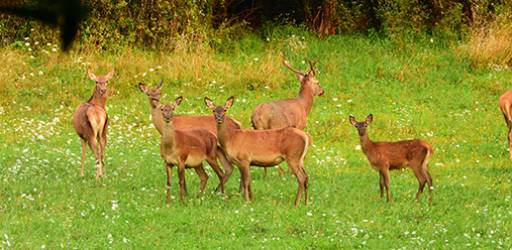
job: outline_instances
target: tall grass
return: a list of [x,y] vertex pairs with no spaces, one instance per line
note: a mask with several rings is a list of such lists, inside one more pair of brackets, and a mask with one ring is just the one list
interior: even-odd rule
[[472,65],[477,68],[483,68],[487,67],[494,68],[506,68],[512,66],[512,15],[510,11],[512,7],[509,6],[500,14],[487,19],[481,18],[471,27],[468,39],[460,47],[461,53],[471,60]]

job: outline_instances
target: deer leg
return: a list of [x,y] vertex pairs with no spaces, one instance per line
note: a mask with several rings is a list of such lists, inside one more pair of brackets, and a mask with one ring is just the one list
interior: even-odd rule
[[105,151],[106,139],[102,136],[101,132],[99,138],[100,143],[101,153],[100,152],[102,167],[102,176],[106,176],[105,165]]
[[424,172],[425,177],[429,187],[429,203],[433,202],[432,201],[433,184],[433,181],[431,176],[427,169],[425,169]]
[[208,164],[210,165],[218,177],[219,179],[219,184],[216,188],[216,192],[218,192],[220,190],[221,193],[224,193],[224,183],[225,179],[224,175],[215,158],[211,158],[213,159],[207,159]]
[[285,171],[284,170],[280,165],[277,165],[276,168],[277,169],[280,176],[281,177],[283,177],[285,175]]
[[99,145],[96,139],[96,137],[91,137],[88,141],[88,143],[91,149],[94,153],[96,160],[95,164],[96,168],[96,179],[99,179],[101,176],[101,161],[100,150]]
[[297,179],[298,185],[295,202],[294,201],[294,206],[297,207],[300,201],[305,185],[306,177],[297,164],[288,162],[288,165],[292,170]]
[[180,188],[180,199],[182,203],[184,202],[184,198],[186,191],[185,171],[185,166],[184,161],[180,160],[178,166],[178,172]]
[[386,192],[387,202],[392,202],[392,198],[390,192],[390,181],[389,166],[386,166],[384,170],[383,171],[384,181]]
[[268,167],[264,167],[263,170],[264,168],[264,172],[263,177],[266,178],[267,178],[268,172]]
[[384,193],[383,190],[384,192],[385,182],[385,178],[383,174],[383,172],[379,171],[379,177],[380,193],[380,198],[382,199],[384,197]]
[[[223,187],[230,177],[233,171],[233,166],[226,157],[224,153],[219,150],[217,150],[217,156],[224,168],[224,172],[223,183]],[[216,189],[216,193],[217,192],[220,190]]]
[[85,172],[85,164],[86,148],[86,141],[82,139],[81,140],[81,172],[81,177],[84,177],[85,175],[84,170]]
[[423,171],[419,168],[420,166],[417,167],[412,169],[418,181],[419,185],[419,187],[416,196],[416,201],[419,202],[420,195],[423,193],[424,187],[427,181]]
[[200,179],[200,190],[198,196],[199,197],[203,194],[208,180],[208,176],[204,169],[202,165],[199,166],[194,168],[194,169],[198,175]]
[[250,167],[249,163],[242,163],[241,165],[240,163],[241,179],[241,185],[243,186],[243,190],[246,201],[250,201],[251,200],[250,189],[251,178],[250,173]]
[[509,131],[508,135],[509,149],[509,157],[512,161],[512,128],[510,128]]
[[164,162],[167,175],[166,195],[166,203],[168,207],[170,203],[171,181],[172,181],[172,169],[173,165],[171,164],[167,164],[165,163]]
[[309,196],[308,192],[309,186],[309,177],[306,172],[303,165],[302,164],[301,169],[302,171],[304,176],[305,176],[304,188],[305,192],[305,205],[309,204],[308,203]]

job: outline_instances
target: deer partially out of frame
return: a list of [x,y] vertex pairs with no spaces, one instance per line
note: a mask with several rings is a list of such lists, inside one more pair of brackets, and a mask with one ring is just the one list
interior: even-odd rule
[[508,128],[508,133],[509,153],[509,157],[512,161],[512,115],[511,111],[512,99],[512,91],[508,91],[501,96],[500,95],[499,101],[499,105],[500,109],[502,112],[506,123]]
[[96,160],[95,164],[96,168],[96,178],[103,177],[105,173],[104,168],[105,163],[104,161],[108,122],[108,118],[105,106],[107,95],[107,83],[112,77],[114,73],[113,69],[108,72],[105,76],[96,76],[89,68],[88,75],[91,80],[95,81],[96,85],[92,96],[87,102],[78,106],[73,116],[73,125],[77,133],[81,139],[82,148],[81,169],[81,176],[84,177],[84,169],[86,145],[87,143],[94,153]]
[[[297,75],[300,85],[300,90],[298,96],[295,98],[275,101],[258,105],[254,110],[251,117],[252,124],[254,129],[270,129],[288,127],[294,127],[303,130],[307,127],[307,117],[312,108],[314,97],[323,95],[324,91],[316,78],[316,73],[313,62],[309,61],[308,60],[310,68],[308,72],[304,73],[292,67],[285,59],[283,54],[281,54],[283,64]],[[284,171],[279,167],[278,169],[282,175]],[[265,177],[267,173],[267,169],[265,167]]]
[[177,166],[178,170],[180,189],[180,198],[183,203],[186,192],[185,171],[186,166],[194,169],[200,178],[200,194],[203,194],[208,178],[208,176],[204,170],[202,162],[206,160],[213,169],[218,177],[220,182],[218,188],[223,194],[224,190],[225,177],[217,162],[217,139],[214,134],[205,129],[201,129],[185,130],[175,129],[172,122],[174,109],[181,103],[183,97],[179,96],[173,103],[165,105],[159,104],[157,107],[161,112],[164,123],[161,129],[162,134],[160,148],[161,156],[164,161],[167,174],[167,184],[166,203],[170,204],[170,194],[172,174],[172,167]]
[[[284,161],[288,163],[289,167],[296,176],[298,183],[298,188],[295,201],[295,207],[300,202],[303,189],[305,193],[305,205],[308,201],[308,176],[304,168],[304,160],[310,141],[309,136],[303,131],[297,128],[289,127],[277,129],[263,130],[253,130],[237,129],[227,126],[226,122],[226,111],[233,105],[234,97],[228,98],[224,106],[216,106],[209,98],[205,97],[205,105],[212,110],[217,123],[217,133],[219,142],[229,160],[240,168],[242,189],[247,201],[252,200],[250,166],[260,166],[264,167],[277,165]],[[225,175],[230,176],[232,169],[227,169]]]
[[[183,130],[186,129],[205,129],[216,135],[217,131],[216,124],[214,117],[210,115],[174,115],[172,121],[172,123],[175,129]],[[156,87],[152,88],[147,87],[142,81],[138,86],[141,92],[145,93],[148,97],[151,107],[151,118],[154,125],[161,136],[162,134],[164,123],[162,116],[161,111],[158,107],[160,104],[161,89],[164,81],[161,81]],[[225,169],[232,169],[231,163],[227,159],[222,149],[218,147],[217,151],[217,155]],[[226,120],[227,126],[238,129],[240,128],[240,123],[234,119],[228,117]],[[216,191],[220,191],[218,187]]]
[[360,139],[361,146],[364,153],[368,159],[372,167],[380,173],[380,197],[383,198],[383,189],[385,188],[388,202],[392,200],[389,189],[390,187],[390,178],[389,171],[408,167],[412,169],[419,183],[419,188],[415,199],[419,201],[420,195],[423,191],[425,184],[428,183],[429,189],[429,202],[432,202],[432,178],[427,170],[429,160],[433,153],[432,146],[425,141],[416,139],[414,140],[406,140],[394,142],[375,142],[370,140],[367,133],[366,128],[373,120],[372,114],[369,114],[364,122],[357,122],[353,116],[349,117],[350,123],[357,128]]

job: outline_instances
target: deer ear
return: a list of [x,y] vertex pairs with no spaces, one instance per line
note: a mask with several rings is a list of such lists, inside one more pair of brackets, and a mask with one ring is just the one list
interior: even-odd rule
[[174,104],[176,106],[180,105],[183,99],[183,98],[184,97],[180,96],[176,98]]
[[97,79],[96,75],[94,74],[90,68],[89,68],[87,72],[88,76],[91,80],[96,81]]
[[147,93],[148,89],[147,91],[147,88],[144,83],[140,82],[138,85],[139,90],[142,92]]
[[106,81],[110,80],[113,76],[114,74],[114,69],[111,69],[105,76]]
[[358,121],[356,121],[354,116],[350,115],[349,118],[350,123],[355,126],[357,122]]
[[228,98],[224,106],[225,109],[229,109],[232,105],[234,101],[234,96],[232,96]]
[[205,96],[204,101],[207,107],[211,109],[212,110],[214,110],[216,107],[212,100],[207,97],[206,98]]
[[370,124],[373,120],[373,115],[371,114],[370,113],[367,117],[365,122],[368,124]]
[[156,87],[157,90],[160,90],[162,88],[163,84],[163,80],[160,81],[160,82]]

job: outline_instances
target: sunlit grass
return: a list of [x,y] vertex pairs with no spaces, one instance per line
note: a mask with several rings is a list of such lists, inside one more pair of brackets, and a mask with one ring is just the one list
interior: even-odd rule
[[[388,41],[355,36],[336,36],[321,40],[301,36],[298,30],[295,36],[274,34],[269,40],[252,37],[234,46],[233,52],[206,50],[191,52],[161,53],[137,51],[128,48],[117,53],[72,53],[68,55],[25,48],[0,50],[0,58],[9,65],[0,74],[0,245],[4,248],[176,248],[358,248],[509,248],[512,244],[512,173],[506,147],[506,129],[497,105],[497,96],[508,88],[511,71],[473,70],[468,62],[449,49],[435,44],[414,44],[405,49],[397,49]],[[187,170],[189,195],[187,204],[178,203],[178,184],[176,175],[173,184],[174,203],[168,208],[164,203],[165,171],[159,153],[159,135],[151,125],[148,98],[137,90],[136,84],[141,81],[152,86],[164,78],[163,102],[169,101],[182,94],[186,100],[175,112],[187,114],[209,113],[201,98],[208,96],[219,103],[231,95],[237,96],[230,114],[249,128],[251,109],[263,101],[296,96],[299,88],[297,80],[279,62],[279,51],[283,51],[297,68],[307,69],[304,59],[318,60],[318,78],[326,92],[324,96],[316,98],[307,129],[315,141],[306,158],[306,169],[310,176],[311,205],[294,209],[292,205],[297,183],[293,176],[280,177],[275,170],[264,180],[261,169],[252,168],[255,201],[247,204],[238,193],[239,174],[236,170],[227,185],[227,199],[212,192],[218,181],[208,167],[210,176],[205,197],[196,198],[199,182],[195,174]],[[369,128],[370,138],[377,140],[398,140],[418,137],[430,142],[436,150],[429,166],[434,182],[434,203],[428,206],[425,196],[420,203],[413,202],[418,184],[410,170],[391,172],[391,189],[396,202],[388,204],[378,196],[378,176],[357,146],[359,142],[355,128],[349,125],[348,114],[363,117],[370,113],[374,114],[374,122]],[[95,181],[92,154],[88,151],[86,178],[79,178],[80,143],[71,126],[71,115],[78,104],[87,100],[94,85],[86,76],[88,66],[102,74],[112,67],[117,71],[110,83],[111,97],[106,104],[110,119],[107,150],[106,179]]]

